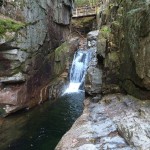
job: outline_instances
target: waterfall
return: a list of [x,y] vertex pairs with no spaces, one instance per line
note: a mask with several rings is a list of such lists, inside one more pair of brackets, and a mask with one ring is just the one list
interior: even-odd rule
[[67,93],[78,92],[81,87],[81,86],[84,82],[85,77],[86,73],[86,71],[90,62],[90,61],[92,58],[92,50],[88,49],[90,50],[84,51],[79,50],[75,53],[71,68],[70,73],[70,82],[68,87],[66,91],[64,92]]

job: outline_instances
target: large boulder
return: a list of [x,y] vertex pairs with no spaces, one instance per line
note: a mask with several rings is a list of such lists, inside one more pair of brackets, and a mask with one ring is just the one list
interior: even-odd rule
[[90,50],[93,51],[93,56],[89,64],[89,66],[87,70],[87,73],[85,83],[85,89],[86,93],[90,94],[88,95],[93,95],[93,96],[97,94],[100,94],[101,93],[102,81],[102,71],[100,67],[99,65],[98,67],[97,51],[97,38],[99,34],[99,30],[94,30],[96,31],[92,31],[87,34],[87,45]]
[[150,119],[149,115],[150,111],[149,107],[150,101],[147,100],[143,101],[140,100],[128,95],[116,94],[112,94],[103,97],[99,103],[92,103],[89,97],[84,102],[85,105],[83,113],[76,121],[71,128],[62,138],[56,147],[55,150],[100,150],[114,149],[115,150],[146,150],[150,149],[150,142],[149,132],[150,128],[149,123],[150,125]]

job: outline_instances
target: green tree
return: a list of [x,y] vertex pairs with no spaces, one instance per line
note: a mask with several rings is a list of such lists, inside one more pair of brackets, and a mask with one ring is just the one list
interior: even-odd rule
[[75,0],[75,6],[77,7],[86,6],[84,5],[93,6],[98,4],[100,0]]

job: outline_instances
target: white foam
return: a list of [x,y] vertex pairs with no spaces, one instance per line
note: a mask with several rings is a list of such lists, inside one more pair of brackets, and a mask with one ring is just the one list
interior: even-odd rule
[[87,68],[92,57],[92,53],[93,55],[92,51],[88,50],[90,51],[78,51],[75,53],[71,68],[70,73],[70,83],[68,87],[64,93],[64,94],[69,93],[78,92],[81,90],[79,89],[82,84],[83,84]]
[[70,83],[69,86],[64,93],[64,94],[67,93],[72,93],[80,91],[79,90],[80,84],[82,83]]

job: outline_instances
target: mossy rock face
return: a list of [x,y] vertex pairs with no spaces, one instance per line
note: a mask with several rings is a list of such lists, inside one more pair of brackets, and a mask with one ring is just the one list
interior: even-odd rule
[[94,17],[86,17],[88,18],[75,19],[72,20],[72,24],[75,26],[79,27],[83,27],[89,23],[89,22],[93,21]]
[[69,59],[69,46],[67,42],[64,43],[59,47],[55,50],[55,58],[54,69],[54,73],[57,75],[61,74],[64,70],[65,71],[67,63],[67,62]]
[[106,26],[102,26],[102,28],[100,30],[101,33],[104,38],[109,39],[109,37],[111,33],[111,28],[110,27],[105,25]]
[[72,22],[72,30],[74,33],[74,30],[79,31],[84,34],[85,34],[91,31],[93,27],[93,23],[96,22],[96,18],[94,17],[87,17],[85,18],[73,19]]
[[112,69],[118,68],[120,65],[119,58],[119,54],[117,52],[113,52],[113,51],[109,53],[108,54],[106,58],[105,57],[104,65],[105,67],[109,67],[112,72]]
[[0,16],[0,36],[4,35],[6,32],[16,32],[23,27],[24,27],[24,24],[20,22],[15,21],[11,19],[1,18]]
[[[150,94],[146,94],[147,92],[150,93],[150,74],[149,76],[150,68],[150,52],[149,54],[150,40],[149,27],[148,25],[150,21],[150,11],[149,7],[146,2],[136,1],[137,2],[132,2],[131,5],[127,4],[128,8],[130,8],[126,15],[124,19],[123,29],[125,34],[124,35],[124,40],[123,44],[121,61],[122,62],[121,71],[122,78],[120,78],[124,81],[129,80],[131,81],[130,86],[132,82],[133,83],[132,88],[127,88],[126,83],[124,87],[125,88],[127,92],[136,96],[139,98],[146,99],[144,98],[150,99]],[[123,68],[127,68],[125,72]]]
[[78,7],[85,7],[86,5],[90,6],[95,5],[99,3],[99,0],[90,1],[86,0],[75,0],[75,6]]
[[[149,51],[150,43],[150,36],[149,32],[150,30],[149,26],[150,22],[150,6],[148,1],[144,0],[138,0],[134,1],[130,0],[128,1],[114,0],[112,1],[104,1],[103,8],[101,11],[101,37],[104,37],[106,40],[106,47],[104,57],[105,55],[104,62],[104,78],[103,82],[109,85],[113,79],[118,79],[115,84],[119,85],[120,84],[122,88],[126,90],[126,92],[139,98],[144,99],[150,99],[150,95],[147,93],[150,93],[150,55]],[[110,27],[111,32],[108,32],[108,27]]]

